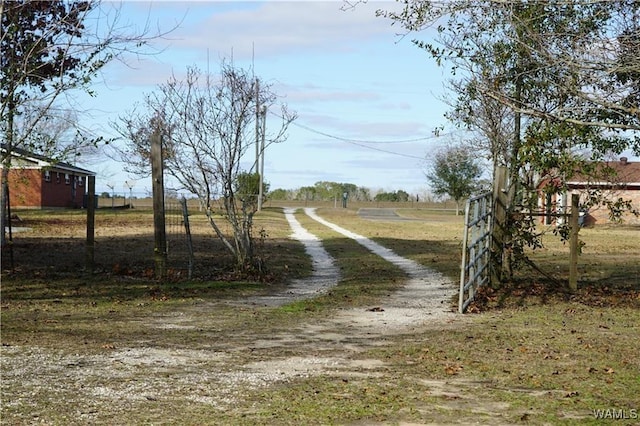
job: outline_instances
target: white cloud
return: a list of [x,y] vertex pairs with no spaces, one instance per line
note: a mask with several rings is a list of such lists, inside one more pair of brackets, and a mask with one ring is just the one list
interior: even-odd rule
[[367,91],[336,91],[314,90],[304,90],[297,88],[290,87],[290,89],[281,93],[286,93],[286,101],[289,102],[332,102],[336,101],[341,102],[369,102],[377,100],[381,97],[378,94]]
[[[327,133],[340,138],[373,141],[387,141],[402,140],[431,137],[432,133],[426,122],[407,119],[401,120],[397,119],[387,120],[382,116],[368,116],[356,117],[352,116],[345,118],[339,116],[326,114],[300,113],[297,122],[301,127],[308,127],[314,130],[321,129],[323,133]],[[310,136],[327,139],[328,137],[317,134],[313,135],[313,131],[306,129]]]
[[380,6],[373,3],[362,4],[352,10],[346,11],[341,10],[342,2],[321,1],[307,2],[291,1],[289,2],[272,2],[244,3],[242,9],[226,10],[222,2],[214,13],[201,19],[192,16],[188,17],[189,25],[193,22],[193,27],[180,29],[180,38],[173,43],[176,47],[208,49],[228,55],[233,48],[233,55],[241,59],[249,59],[254,51],[262,56],[320,49],[324,52],[331,51],[351,51],[362,41],[377,36],[389,36],[394,34],[389,22],[375,16],[375,10]]
[[123,3],[124,12],[143,21],[148,16],[155,26],[168,27],[184,18],[183,25],[166,39],[157,41],[159,48],[166,47],[159,55],[132,62],[133,70],[113,63],[105,70],[105,78],[116,90],[100,91],[99,108],[121,114],[131,109],[133,102],[175,73],[178,79],[188,66],[195,64],[216,74],[220,58],[230,59],[232,49],[235,66],[246,68],[252,64],[252,46],[255,46],[255,71],[299,117],[296,122],[317,132],[292,125],[289,129],[287,143],[270,146],[267,150],[265,172],[273,187],[293,188],[324,180],[355,183],[364,186],[397,189],[423,185],[419,159],[401,157],[378,149],[424,158],[426,151],[439,141],[392,144],[371,144],[374,150],[326,136],[375,141],[404,140],[430,136],[434,127],[442,122],[442,104],[430,94],[442,88],[441,71],[434,69],[428,58],[406,40],[394,45],[396,27],[391,27],[389,21],[375,16],[375,9],[397,7],[397,2],[371,2],[358,5],[354,11],[340,11],[342,1],[306,2],[282,2],[270,0],[265,2],[234,1]]

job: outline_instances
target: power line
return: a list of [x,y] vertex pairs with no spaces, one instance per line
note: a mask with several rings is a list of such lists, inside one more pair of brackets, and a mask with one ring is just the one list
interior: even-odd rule
[[342,140],[347,143],[365,148],[376,151],[408,158],[423,160],[424,160],[424,157],[415,156],[413,155],[400,153],[392,151],[382,149],[366,145],[366,144],[355,142],[356,141]]
[[411,139],[397,140],[384,141],[378,140],[368,140],[352,139],[333,135],[317,130],[305,125],[294,122],[292,124],[314,133],[334,139],[346,142],[360,143],[365,144],[394,144],[405,143],[418,142],[433,139],[439,137],[435,135],[431,136]]
[[[393,144],[417,142],[429,140],[451,134],[451,133],[440,135],[434,135],[425,137],[402,140],[383,141],[375,140],[363,140],[346,138],[330,134],[293,121],[291,124],[313,133],[330,138],[368,149],[408,158],[423,160],[425,157],[421,157],[382,149],[370,146],[367,144]],[[277,117],[282,118],[282,116],[269,110],[269,113]]]

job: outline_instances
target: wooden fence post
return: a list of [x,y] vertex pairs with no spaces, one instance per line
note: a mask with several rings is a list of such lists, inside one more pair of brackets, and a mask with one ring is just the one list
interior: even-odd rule
[[163,171],[162,138],[160,127],[156,127],[151,137],[151,153],[152,175],[153,208],[154,216],[154,237],[155,241],[154,250],[155,274],[156,279],[164,279],[166,276],[166,262],[167,258],[166,241],[165,209],[164,206],[164,188]]
[[577,285],[578,273],[577,269],[579,246],[578,248],[579,242],[578,238],[579,230],[579,194],[572,194],[571,201],[570,230],[570,257],[569,280],[569,289],[572,293],[577,291]]
[[503,271],[505,259],[504,253],[504,249],[507,221],[507,198],[505,193],[505,189],[507,181],[507,169],[504,167],[498,167],[495,172],[493,187],[493,208],[491,246],[491,252],[490,259],[491,267],[490,282],[492,286],[497,286],[501,284],[503,279]]
[[92,274],[94,269],[95,261],[95,209],[96,205],[95,190],[95,176],[88,176],[87,179],[88,194],[87,195],[87,227],[85,261],[85,269],[88,274]]

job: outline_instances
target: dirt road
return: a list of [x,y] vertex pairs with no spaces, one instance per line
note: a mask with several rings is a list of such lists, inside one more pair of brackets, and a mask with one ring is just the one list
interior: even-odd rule
[[[356,241],[369,250],[403,269],[409,278],[402,289],[380,301],[376,307],[338,310],[333,317],[296,324],[286,330],[275,330],[268,335],[249,330],[224,341],[216,340],[210,312],[215,312],[217,306],[200,304],[160,317],[149,317],[144,326],[174,331],[187,330],[203,330],[202,339],[191,347],[165,347],[141,340],[138,346],[118,347],[107,353],[70,353],[31,346],[12,346],[3,348],[3,381],[11,383],[15,395],[2,403],[6,406],[32,406],[33,414],[31,419],[13,419],[6,424],[48,422],[46,416],[40,417],[44,397],[47,405],[61,404],[75,407],[74,415],[67,419],[69,424],[104,423],[133,410],[146,410],[149,405],[179,399],[181,404],[203,404],[225,412],[232,411],[247,390],[253,391],[298,378],[325,375],[347,377],[381,375],[384,368],[383,360],[359,357],[366,349],[387,345],[386,337],[408,332],[429,322],[438,325],[464,320],[450,311],[448,302],[455,290],[453,284],[439,274],[397,254],[364,237],[330,223],[318,216],[313,209],[304,209],[307,216]],[[253,306],[280,305],[302,297],[310,297],[339,283],[340,273],[317,237],[305,230],[295,218],[291,208],[284,211],[292,229],[292,237],[301,241],[312,258],[314,271],[311,277],[293,282],[287,290],[264,297],[233,302],[248,310]]]

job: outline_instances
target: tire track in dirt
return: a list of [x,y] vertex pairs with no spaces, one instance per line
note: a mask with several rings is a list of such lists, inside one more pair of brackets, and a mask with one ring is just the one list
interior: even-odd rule
[[304,208],[305,213],[311,218],[337,232],[354,240],[372,252],[400,268],[408,275],[409,279],[405,285],[386,299],[381,301],[382,310],[373,311],[352,309],[341,311],[333,318],[333,322],[347,322],[364,330],[369,334],[384,334],[398,329],[417,325],[428,320],[451,320],[454,316],[448,304],[455,291],[451,281],[438,272],[423,266],[412,260],[398,255],[391,250],[363,236],[350,231],[328,221],[317,215],[314,208]]
[[[445,277],[366,238],[331,223],[318,216],[313,209],[305,209],[305,213],[318,222],[356,241],[373,252],[403,269],[409,277],[404,287],[379,301],[379,310],[373,311],[362,307],[337,310],[330,318],[298,323],[287,329],[265,334],[249,330],[224,342],[201,343],[194,347],[178,347],[142,343],[136,346],[120,347],[110,352],[95,354],[87,353],[71,354],[61,349],[26,346],[3,348],[3,379],[15,384],[13,405],[33,405],[34,395],[56,394],[60,404],[79,407],[76,416],[80,423],[104,422],[121,414],[144,410],[151,400],[154,404],[174,404],[179,400],[186,404],[202,404],[217,410],[233,410],[246,392],[297,379],[321,375],[380,380],[388,373],[383,360],[361,356],[368,348],[389,345],[391,336],[414,331],[429,322],[439,327],[460,317],[448,310],[448,301],[455,289]],[[262,302],[278,305],[303,297],[310,297],[339,283],[340,276],[333,259],[324,249],[320,240],[303,228],[293,216],[294,210],[288,208],[285,212],[292,228],[293,237],[300,240],[313,260],[313,273],[309,278],[296,282],[288,289]],[[148,319],[148,326],[161,328],[182,327],[192,329],[207,329],[214,306],[200,304],[160,317]]]
[[294,216],[296,208],[284,208],[284,214],[292,230],[291,238],[295,239],[301,242],[312,262],[312,273],[310,277],[292,280],[284,290],[276,291],[266,295],[251,297],[247,301],[256,305],[279,306],[296,300],[313,297],[326,291],[331,287],[337,285],[341,278],[341,274],[335,263],[335,259],[325,250],[321,240],[302,226]]

